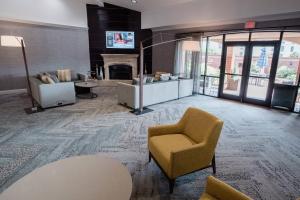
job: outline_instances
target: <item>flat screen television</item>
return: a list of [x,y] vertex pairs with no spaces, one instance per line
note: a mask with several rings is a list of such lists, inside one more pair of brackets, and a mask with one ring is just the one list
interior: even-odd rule
[[116,31],[106,31],[106,48],[126,49],[133,49],[135,48],[134,33],[134,32]]

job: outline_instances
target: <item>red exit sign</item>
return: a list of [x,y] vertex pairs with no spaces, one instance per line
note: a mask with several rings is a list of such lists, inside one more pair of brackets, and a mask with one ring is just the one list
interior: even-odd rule
[[254,29],[256,24],[256,22],[254,21],[247,21],[245,24],[245,29]]

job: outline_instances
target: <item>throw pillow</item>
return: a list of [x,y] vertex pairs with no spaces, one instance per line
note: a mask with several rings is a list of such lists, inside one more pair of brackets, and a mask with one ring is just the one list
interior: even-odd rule
[[67,69],[63,70],[57,70],[57,75],[60,82],[67,82],[71,81],[71,71],[70,69]]
[[46,79],[49,84],[55,84],[55,82],[50,76],[46,76]]
[[152,83],[154,79],[154,78],[149,76],[148,78],[147,76],[146,83]]
[[178,80],[178,76],[170,76],[170,80]]
[[47,76],[46,75],[40,74],[40,79],[44,84],[48,84]]
[[59,81],[55,73],[53,74],[54,73],[50,73],[46,72],[45,75],[49,76],[54,82],[55,83],[59,83]]
[[41,81],[45,84],[55,84],[55,82],[50,78],[52,77],[48,77],[50,76],[43,74],[45,75],[41,75]]
[[[133,78],[133,80],[132,84],[134,85],[138,85],[140,81],[140,78]],[[144,77],[143,79],[143,83],[146,83],[147,77]]]
[[139,78],[133,78],[132,84],[134,85],[138,85],[139,83]]

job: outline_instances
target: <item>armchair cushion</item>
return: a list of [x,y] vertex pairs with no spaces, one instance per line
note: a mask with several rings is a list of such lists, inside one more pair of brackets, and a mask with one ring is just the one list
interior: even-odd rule
[[206,200],[210,198],[207,197],[213,197],[210,199],[228,200],[251,200],[251,198],[242,193],[225,183],[217,179],[212,176],[209,176],[207,180],[207,184],[206,186],[205,193],[201,196],[200,200]]
[[150,151],[153,155],[154,158],[159,162],[161,167],[162,167],[169,177],[173,177],[170,175],[172,174],[171,169],[171,153],[185,149],[190,148],[196,143],[183,134],[172,134],[170,135],[166,135],[154,136],[149,138],[149,147]]
[[148,136],[149,138],[155,136],[171,134],[181,134],[183,131],[183,127],[178,125],[179,124],[176,124],[172,125],[161,125],[153,127],[150,127],[148,130]]
[[206,193],[204,193],[203,195],[202,193],[200,200],[219,200],[210,195]]
[[202,110],[194,108],[189,108],[185,114],[184,115],[181,121],[184,123],[184,134],[185,134],[191,138],[196,142],[199,143],[203,142],[208,138],[211,133],[217,137],[219,137],[217,133],[221,130],[215,130],[216,126],[222,122],[216,117]]

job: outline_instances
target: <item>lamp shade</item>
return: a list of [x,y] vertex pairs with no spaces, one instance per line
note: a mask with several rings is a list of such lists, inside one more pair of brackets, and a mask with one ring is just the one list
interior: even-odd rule
[[183,44],[183,49],[187,51],[200,51],[200,45],[199,41],[184,41]]
[[[21,44],[22,39],[23,41],[23,37],[14,36],[2,35],[1,36],[1,46],[10,47],[19,47],[23,46]],[[24,45],[25,47],[25,44]]]

